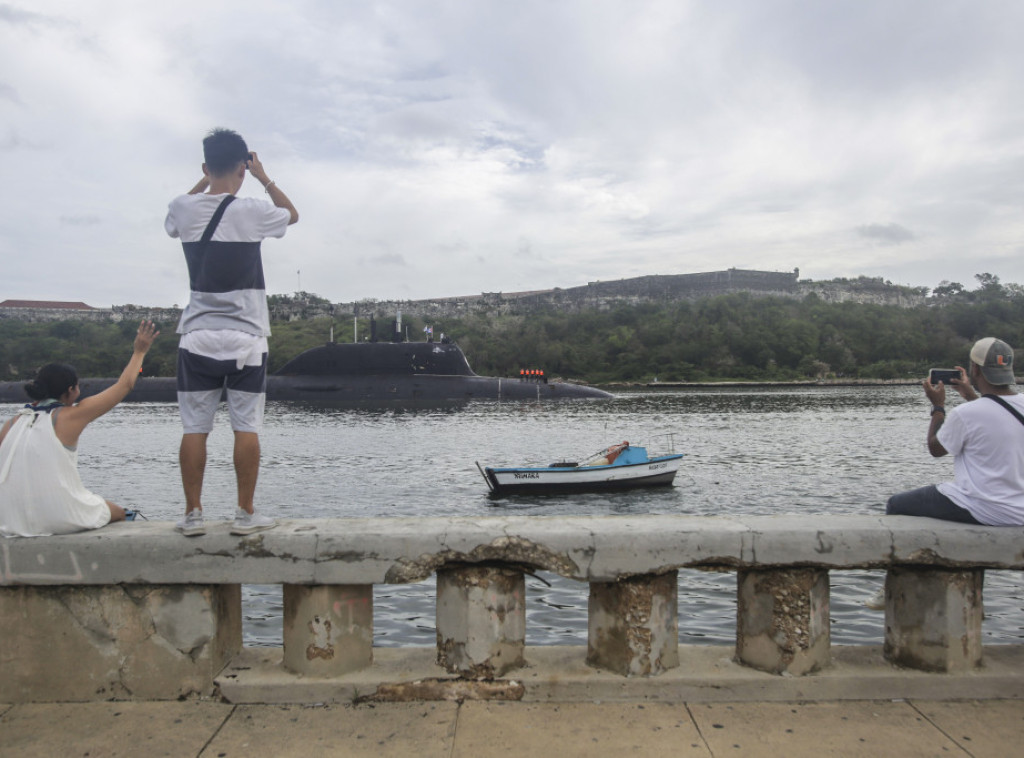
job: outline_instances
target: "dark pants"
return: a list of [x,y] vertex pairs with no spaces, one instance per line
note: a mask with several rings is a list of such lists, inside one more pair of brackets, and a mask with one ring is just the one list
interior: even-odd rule
[[962,523],[981,525],[968,511],[957,505],[939,491],[935,485],[925,487],[897,494],[889,499],[886,506],[886,515],[903,515],[933,518]]

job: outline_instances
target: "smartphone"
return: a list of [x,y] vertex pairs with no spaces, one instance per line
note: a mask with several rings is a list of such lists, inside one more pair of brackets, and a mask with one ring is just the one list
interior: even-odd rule
[[932,368],[929,372],[929,383],[937,386],[940,382],[950,387],[952,378],[958,380],[961,378],[961,372],[956,369],[946,369]]

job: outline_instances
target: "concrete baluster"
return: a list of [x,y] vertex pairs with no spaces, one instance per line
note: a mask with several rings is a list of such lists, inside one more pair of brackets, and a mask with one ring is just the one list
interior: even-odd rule
[[886,582],[886,620],[884,653],[887,660],[898,665],[921,670],[952,673],[968,671],[982,664],[981,626],[983,617],[983,569],[950,570],[946,569],[894,568],[888,572]]
[[653,676],[678,666],[678,571],[661,574],[632,577],[613,582],[591,582],[590,587],[588,613],[588,642],[587,665],[628,676]]
[[821,669],[830,662],[829,589],[828,570],[814,568],[786,568],[763,570],[739,570],[737,578],[737,630],[736,655],[738,662],[766,672],[779,674],[802,675]]
[[369,667],[373,661],[373,585],[318,585],[314,586],[286,584],[283,590],[283,664],[289,671],[309,676],[327,677],[340,675]]
[[442,568],[437,571],[436,629],[437,639],[437,663],[451,673],[456,673],[468,678],[490,678],[499,677],[511,670],[525,665],[525,584],[523,572],[509,568],[486,565],[461,565]]

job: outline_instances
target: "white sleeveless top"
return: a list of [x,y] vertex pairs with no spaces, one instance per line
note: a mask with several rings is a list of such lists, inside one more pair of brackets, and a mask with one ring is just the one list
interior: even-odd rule
[[102,527],[110,521],[110,511],[104,499],[85,488],[77,470],[77,451],[66,449],[57,437],[49,413],[26,408],[20,412],[0,447],[0,535],[5,537],[20,536],[45,536],[70,533]]

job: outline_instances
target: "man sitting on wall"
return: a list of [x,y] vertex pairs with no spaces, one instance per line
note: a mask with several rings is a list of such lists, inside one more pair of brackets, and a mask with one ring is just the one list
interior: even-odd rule
[[1014,392],[1013,351],[1004,341],[989,337],[978,341],[970,351],[970,372],[959,366],[960,378],[951,380],[952,385],[966,402],[946,413],[946,389],[942,381],[934,385],[925,379],[924,393],[932,405],[927,441],[929,452],[935,457],[954,455],[954,480],[894,495],[887,501],[886,514],[924,516],[972,524],[997,525],[1024,525],[1024,397]]
[[[934,384],[927,378],[923,384],[925,394],[932,406],[927,441],[929,451],[933,457],[954,456],[954,480],[893,495],[887,502],[886,515],[922,516],[975,525],[1024,525],[1024,397],[1014,391],[1013,350],[1002,340],[990,337],[977,341],[970,352],[970,371],[958,366],[960,377],[951,380],[951,384],[966,402],[946,413],[946,386],[941,382]],[[885,608],[885,594],[882,588],[864,604],[879,611]]]

